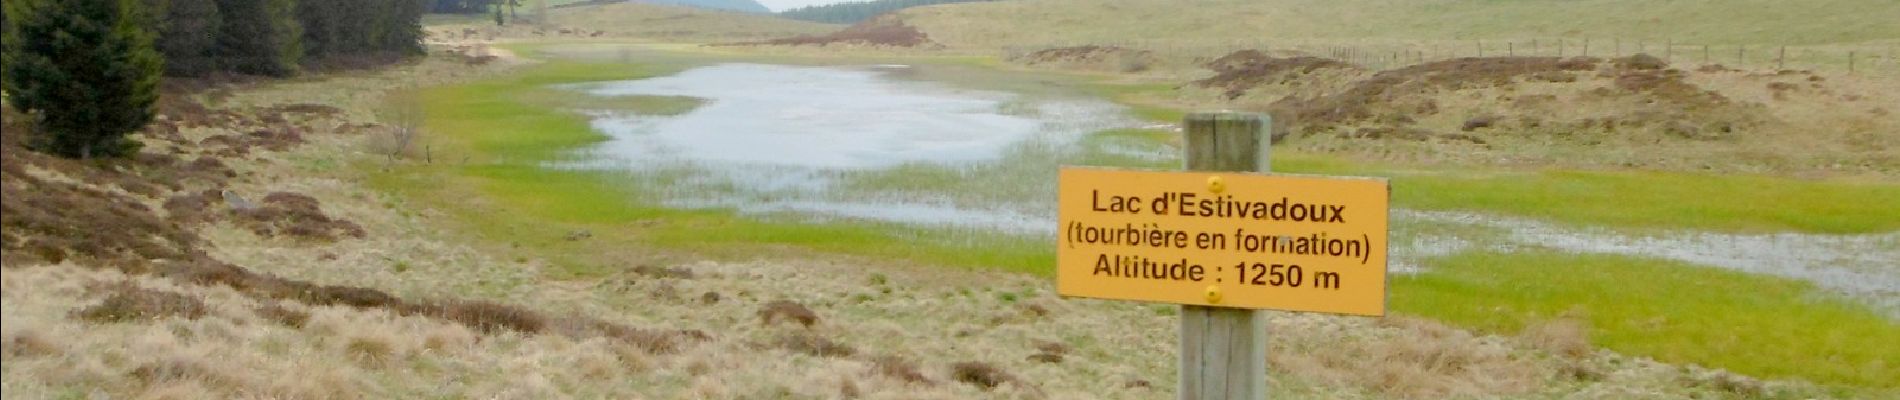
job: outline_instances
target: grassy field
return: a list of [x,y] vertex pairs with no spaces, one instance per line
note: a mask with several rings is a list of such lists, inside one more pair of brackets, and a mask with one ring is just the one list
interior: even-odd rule
[[1900,386],[1900,367],[1891,362],[1900,358],[1900,347],[1888,345],[1900,341],[1900,324],[1823,292],[1808,284],[1675,262],[1620,256],[1529,251],[1512,253],[1480,252],[1463,253],[1432,260],[1433,271],[1416,276],[1393,278],[1392,309],[1490,331],[1517,332],[1531,325],[1569,317],[1587,322],[1592,341],[1615,351],[1650,356],[1669,363],[1714,366],[1753,376],[1804,379],[1845,388],[1879,388],[1859,396],[1893,395]]
[[[615,173],[560,171],[539,164],[604,137],[588,129],[584,117],[560,109],[562,103],[586,100],[546,94],[549,84],[637,78],[669,73],[692,63],[629,65],[556,60],[496,79],[425,90],[431,127],[440,143],[472,153],[471,165],[414,166],[378,177],[376,186],[447,209],[488,240],[513,243],[551,261],[569,279],[605,276],[616,269],[595,257],[562,255],[585,251],[583,245],[560,239],[567,232],[585,229],[604,237],[716,257],[816,254],[1048,275],[1053,256],[1040,240],[870,223],[815,223],[744,216],[724,210],[683,210],[660,207],[635,182]],[[1503,334],[1571,312],[1590,323],[1589,333],[1606,348],[1676,363],[1693,363],[1765,377],[1808,380],[1852,393],[1869,387],[1881,394],[1894,371],[1878,363],[1892,354],[1853,350],[1874,347],[1896,336],[1895,325],[1867,309],[1794,281],[1640,258],[1536,252],[1523,253],[1468,253],[1428,261],[1431,273],[1394,280],[1393,310]],[[1882,184],[1706,174],[1434,167],[1357,161],[1336,156],[1287,152],[1274,157],[1277,172],[1388,176],[1395,180],[1395,206],[1428,210],[1456,210],[1527,217],[1585,227],[1746,232],[1869,233],[1900,228],[1900,188]],[[914,166],[858,181],[879,189],[969,192],[963,171]],[[1165,147],[1173,136],[1164,131],[1135,129],[1100,132],[1081,141],[1083,148],[1123,142]],[[691,104],[674,98],[620,101],[619,108],[657,114],[680,112]],[[1084,161],[1097,164],[1169,168],[1174,162],[1106,157]],[[1432,227],[1413,227],[1414,234],[1436,234]],[[1761,335],[1736,335],[1732,332],[1775,332]]]
[[[1881,344],[1900,339],[1893,321],[1862,305],[1804,282],[1642,257],[1531,250],[1470,250],[1423,260],[1424,273],[1393,278],[1392,310],[1488,333],[1536,338],[1553,323],[1578,322],[1591,345],[1674,364],[1721,368],[1756,377],[1812,382],[1827,387],[1835,397],[1866,398],[1896,395],[1894,353]],[[905,20],[952,49],[927,57],[897,50],[892,62],[957,62],[972,66],[1014,68],[1006,62],[959,58],[963,50],[1086,43],[1219,48],[1214,54],[1249,47],[1394,45],[1413,50],[1465,45],[1472,39],[1564,38],[1569,46],[1591,37],[1599,53],[1614,39],[1627,55],[1638,41],[1755,46],[1778,43],[1832,50],[1886,48],[1900,33],[1869,15],[1900,12],[1894,4],[1860,1],[1722,3],[1695,1],[1660,4],[1622,0],[1497,2],[1457,1],[1346,3],[1294,0],[1259,2],[1209,1],[1196,8],[1155,1],[1080,4],[1069,0],[1033,0],[921,8],[903,12]],[[1527,218],[1582,229],[1606,229],[1638,235],[1657,232],[1876,234],[1900,230],[1900,186],[1878,177],[1803,177],[1771,167],[1764,173],[1662,172],[1643,168],[1495,165],[1455,157],[1437,160],[1378,156],[1386,152],[1434,152],[1446,149],[1384,144],[1370,151],[1326,151],[1358,142],[1292,144],[1274,154],[1276,172],[1392,177],[1395,207]],[[1049,275],[1052,256],[1039,239],[1002,237],[973,242],[966,233],[871,223],[800,223],[714,211],[659,208],[626,178],[609,173],[558,172],[534,167],[532,161],[560,154],[557,149],[598,140],[571,115],[535,111],[517,122],[566,118],[561,132],[513,138],[476,132],[455,138],[490,160],[508,160],[478,167],[431,167],[378,185],[440,205],[471,198],[491,200],[451,208],[492,239],[548,248],[553,255],[581,249],[557,238],[568,230],[588,229],[614,238],[716,257],[756,257],[761,254],[830,256]],[[1762,80],[1738,75],[1699,77],[1692,82],[1743,101],[1768,104],[1793,127],[1831,126],[1827,144],[1799,144],[1818,139],[1781,132],[1716,157],[1763,157],[1771,165],[1825,164],[1827,155],[1866,147],[1849,143],[1872,135],[1836,134],[1888,122],[1856,113],[1857,122],[1832,123],[1804,116],[1865,110],[1763,90]],[[1188,109],[1226,108],[1238,102],[1182,100],[1197,94],[1179,82],[1199,76],[1192,62],[1175,71],[1121,74],[1090,71],[1051,82],[1130,105],[1130,112],[1143,120],[1172,124]],[[522,74],[546,76],[441,89],[431,108],[480,98],[506,99],[509,110],[558,109],[555,99],[528,95],[549,82],[632,77],[567,73],[610,66],[558,61]],[[1015,173],[1012,168],[974,171],[916,165],[862,177],[856,189],[983,194],[971,174]],[[1121,129],[1092,134],[1078,142],[1085,149],[1133,146],[1172,152],[1176,135],[1164,129]],[[774,63],[878,62],[879,52],[807,49],[763,49],[755,52]],[[1393,228],[1417,237],[1462,237],[1486,249],[1485,234],[1471,227],[1421,223]],[[1092,152],[1074,163],[1168,169],[1178,162]],[[573,277],[597,276],[611,269],[575,256],[557,263]],[[484,113],[453,113],[464,129],[483,130],[507,124]],[[1741,397],[1773,397],[1751,386],[1683,380],[1665,385],[1738,389]],[[1847,91],[1891,85],[1871,77],[1827,76]],[[1440,101],[1486,108],[1489,96],[1515,95],[1509,90]],[[981,81],[979,73],[933,78],[966,84]],[[1804,155],[1776,156],[1765,150],[1800,145]],[[1205,23],[1226,14],[1247,17],[1232,26]],[[589,60],[611,60],[611,50],[591,49]],[[1598,156],[1596,147],[1551,157]],[[1042,82],[991,88],[1026,91]],[[1670,152],[1707,152],[1696,143]],[[1151,17],[1114,23],[1133,14]],[[1650,19],[1627,18],[1634,9]],[[748,50],[719,50],[728,57]]]

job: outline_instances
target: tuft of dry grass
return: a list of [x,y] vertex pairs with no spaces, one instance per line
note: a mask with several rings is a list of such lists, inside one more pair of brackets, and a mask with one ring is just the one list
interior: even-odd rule
[[1589,327],[1585,321],[1577,318],[1563,318],[1526,326],[1518,335],[1520,339],[1534,347],[1562,357],[1576,359],[1588,356],[1596,350],[1589,339]]
[[384,366],[397,356],[397,347],[384,337],[369,335],[349,337],[344,346],[344,352],[354,361],[360,364],[376,367]]

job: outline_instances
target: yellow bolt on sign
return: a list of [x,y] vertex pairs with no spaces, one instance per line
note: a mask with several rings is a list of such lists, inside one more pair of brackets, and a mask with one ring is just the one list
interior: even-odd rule
[[1385,314],[1389,216],[1389,183],[1383,179],[1248,173],[1165,172],[1066,167],[1060,171],[1058,209],[1060,228],[1057,257],[1058,291],[1065,296],[1162,302],[1180,304],[1380,316]]

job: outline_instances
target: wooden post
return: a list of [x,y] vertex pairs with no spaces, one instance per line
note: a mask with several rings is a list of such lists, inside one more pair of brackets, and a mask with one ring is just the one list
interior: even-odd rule
[[[1180,315],[1179,370],[1178,400],[1262,400],[1266,398],[1267,360],[1267,319],[1264,311],[1231,308],[1183,305]],[[1269,171],[1270,117],[1258,114],[1236,113],[1195,113],[1185,116],[1185,169],[1192,171]]]
[[1507,42],[1507,57],[1514,57],[1514,42]]
[[1668,39],[1670,40],[1666,40],[1663,60],[1666,63],[1673,63],[1673,39]]
[[1853,50],[1848,53],[1848,71],[1851,75],[1855,69],[1855,62],[1856,54]]
[[1711,60],[1710,55],[1710,45],[1704,44],[1703,55],[1703,64],[1709,64]]
[[1785,69],[1785,63],[1786,47],[1782,45],[1779,49],[1777,59],[1777,70]]
[[1475,40],[1474,41],[1476,45],[1477,53],[1476,57],[1483,57],[1483,52],[1484,48],[1481,39]]
[[1565,45],[1566,40],[1560,38],[1557,43],[1557,57],[1562,58],[1565,54]]
[[1589,57],[1589,39],[1587,36],[1583,41],[1582,48],[1581,53],[1582,51],[1581,57]]

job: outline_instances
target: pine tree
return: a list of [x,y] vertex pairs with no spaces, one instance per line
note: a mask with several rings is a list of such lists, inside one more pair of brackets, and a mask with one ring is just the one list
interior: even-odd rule
[[164,59],[166,76],[183,76],[192,77],[203,76],[218,69],[217,40],[221,22],[216,0],[145,0],[150,21],[148,25],[156,32],[155,46]]
[[5,34],[4,75],[0,87],[8,93],[12,107],[35,116],[35,123],[49,135],[33,140],[34,147],[67,157],[121,156],[136,153],[137,143],[124,137],[151,121],[162,61],[153,46],[152,36],[143,25],[140,5],[134,0],[7,0],[5,4],[11,25]]
[[217,5],[223,18],[220,33],[217,39],[219,54],[230,70],[242,73],[277,76],[291,75],[295,72],[304,52],[302,45],[302,29],[296,18],[296,0],[218,0]]

